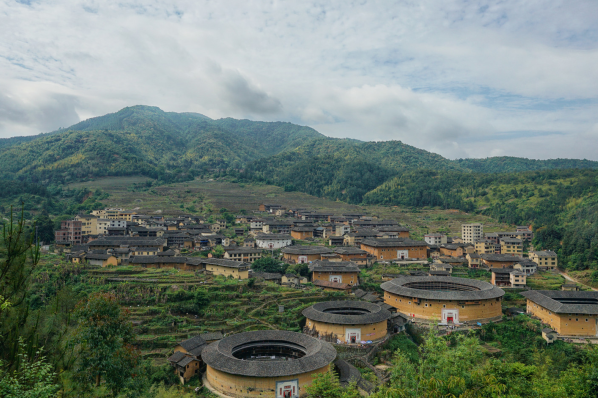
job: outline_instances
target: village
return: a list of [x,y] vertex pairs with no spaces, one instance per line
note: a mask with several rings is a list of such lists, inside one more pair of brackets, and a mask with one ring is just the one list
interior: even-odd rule
[[[305,305],[301,312],[300,331],[272,330],[237,331],[225,328],[189,336],[170,348],[167,360],[183,384],[198,379],[216,395],[240,397],[260,396],[293,397],[301,395],[315,374],[334,368],[344,386],[354,381],[364,395],[374,390],[376,383],[363,377],[357,366],[368,368],[382,381],[383,369],[372,365],[370,360],[393,336],[409,327],[436,328],[442,333],[468,330],[524,313],[544,323],[542,336],[548,344],[560,339],[595,342],[598,335],[598,293],[573,282],[562,283],[557,289],[537,289],[535,279],[557,275],[557,253],[532,247],[533,232],[530,226],[518,226],[511,231],[485,233],[482,223],[461,224],[461,236],[449,236],[444,233],[429,233],[416,240],[408,228],[393,220],[385,220],[359,213],[337,214],[272,204],[262,204],[250,214],[203,217],[182,213],[174,217],[140,214],[120,208],[96,210],[62,222],[61,228],[55,232],[54,252],[63,255],[68,262],[98,269],[176,270],[201,279],[216,278],[278,285],[301,293],[308,289],[319,289],[325,295]],[[285,272],[264,271],[264,264],[287,264]],[[520,305],[513,306],[504,294],[513,292],[521,296]]]

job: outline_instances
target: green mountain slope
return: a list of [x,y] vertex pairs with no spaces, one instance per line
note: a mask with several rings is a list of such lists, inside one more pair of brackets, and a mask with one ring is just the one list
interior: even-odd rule
[[312,129],[287,123],[267,123],[225,119],[214,121],[200,114],[164,112],[157,107],[133,106],[115,113],[83,121],[66,130],[36,137],[28,142],[15,142],[0,151],[0,175],[4,178],[17,178],[35,181],[49,181],[63,182],[95,176],[141,174],[167,181],[173,181],[190,178],[209,169],[241,168],[248,162],[270,154],[276,154],[285,149],[322,136]]
[[530,171],[548,170],[555,169],[598,169],[598,162],[584,159],[555,159],[541,160],[522,158],[504,156],[502,157],[494,157],[482,159],[459,159],[454,161],[464,168],[477,172],[486,173]]

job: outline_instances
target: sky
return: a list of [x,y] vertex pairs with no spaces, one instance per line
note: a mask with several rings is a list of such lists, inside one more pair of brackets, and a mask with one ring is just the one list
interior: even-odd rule
[[598,1],[475,0],[331,1],[224,1],[0,0],[0,137],[39,134],[134,105],[151,105],[173,112],[198,112],[213,118],[230,117],[269,121],[284,121],[311,126],[326,136],[354,138],[366,141],[396,140],[452,158],[506,156],[536,158],[598,158]]

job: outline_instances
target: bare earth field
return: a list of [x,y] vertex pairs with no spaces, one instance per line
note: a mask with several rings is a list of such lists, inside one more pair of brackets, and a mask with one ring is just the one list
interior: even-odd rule
[[357,212],[386,219],[393,219],[406,226],[410,227],[414,236],[419,237],[428,232],[443,231],[452,235],[460,235],[460,223],[480,222],[484,224],[484,231],[488,232],[511,229],[509,225],[497,223],[487,216],[470,214],[455,210],[442,210],[436,209],[412,210],[407,208],[376,206],[360,206],[324,199],[298,192],[284,192],[283,188],[267,185],[240,184],[223,181],[213,181],[202,179],[186,182],[132,190],[133,184],[141,184],[149,179],[145,177],[111,177],[69,185],[70,189],[85,187],[92,189],[99,188],[110,194],[109,198],[103,201],[107,206],[135,209],[139,212],[148,214],[157,213],[172,215],[184,213],[205,214],[225,208],[232,212],[243,210],[250,212],[257,210],[260,203],[273,203],[280,204],[288,208],[306,208],[321,211],[328,211],[338,214]]

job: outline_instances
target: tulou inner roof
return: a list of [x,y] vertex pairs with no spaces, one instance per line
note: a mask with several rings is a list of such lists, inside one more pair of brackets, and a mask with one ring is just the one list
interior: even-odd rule
[[403,296],[423,299],[444,300],[474,300],[498,298],[504,295],[503,290],[487,282],[472,279],[438,276],[405,276],[381,284],[382,289],[391,293]]
[[[360,301],[331,301],[325,302],[317,303],[305,309],[302,313],[306,318],[319,322],[337,324],[349,324],[353,325],[362,324],[371,324],[381,322],[389,319],[391,315],[389,311],[380,307],[378,304]],[[343,314],[344,310],[346,312],[360,313],[353,315]]]
[[[275,377],[296,375],[314,371],[328,365],[336,359],[336,351],[331,344],[300,333],[284,331],[269,331],[255,331],[236,334],[209,345],[202,352],[202,359],[209,366],[223,372],[236,375],[254,377]],[[237,347],[257,342],[263,342],[267,344],[272,341],[281,344],[288,343],[302,348],[305,354],[302,358],[267,361],[249,361],[236,358],[233,354]]]

